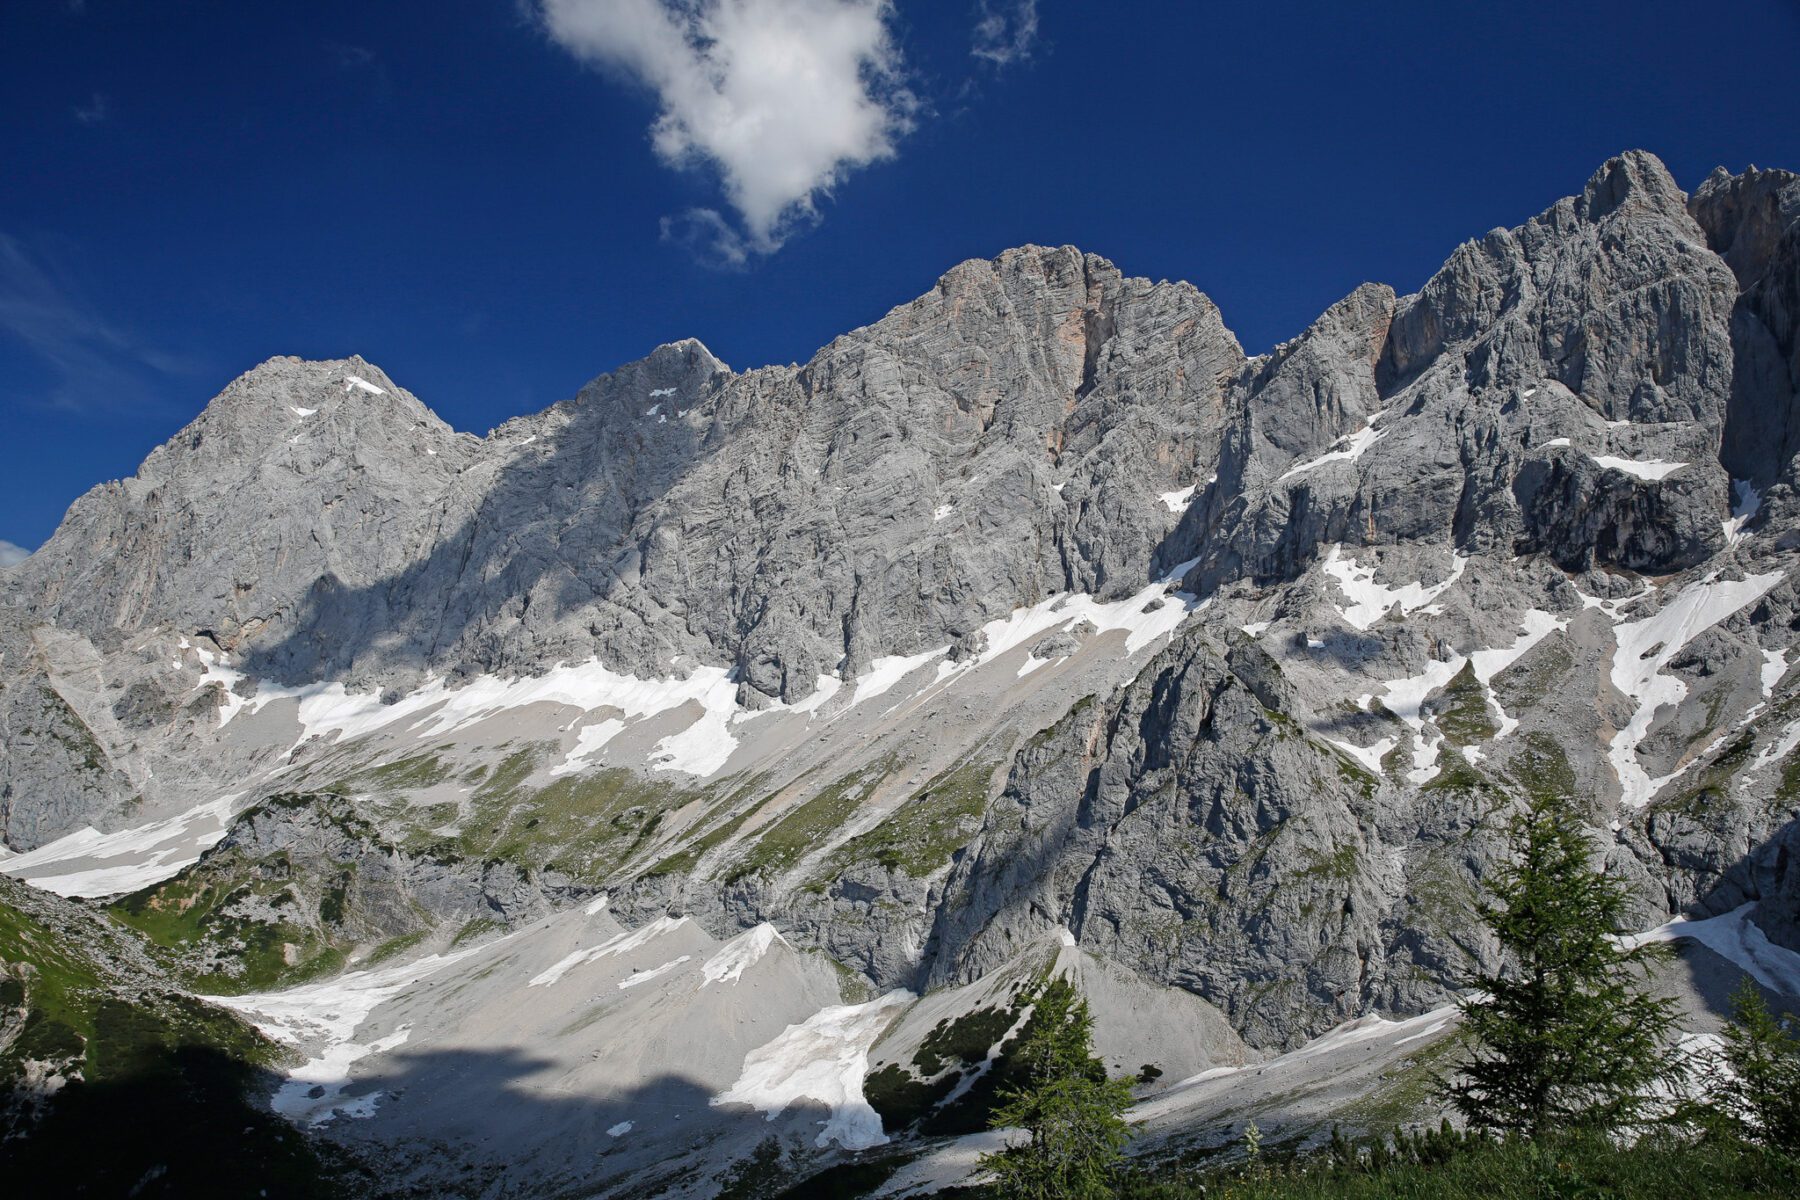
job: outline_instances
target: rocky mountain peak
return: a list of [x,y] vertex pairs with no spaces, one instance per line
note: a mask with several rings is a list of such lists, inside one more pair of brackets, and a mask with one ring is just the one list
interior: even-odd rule
[[1592,175],[1575,203],[1576,210],[1587,220],[1598,222],[1622,209],[1639,208],[1667,215],[1685,213],[1687,198],[1661,160],[1649,151],[1633,150],[1611,158]]

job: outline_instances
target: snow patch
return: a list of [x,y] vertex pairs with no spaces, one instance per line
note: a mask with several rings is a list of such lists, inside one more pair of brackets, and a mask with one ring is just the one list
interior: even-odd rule
[[1158,498],[1165,507],[1172,513],[1180,513],[1187,507],[1197,489],[1197,485],[1191,485],[1186,488],[1175,491],[1160,494]]
[[634,1125],[634,1121],[626,1120],[609,1127],[606,1131],[608,1136],[616,1139],[632,1131]]
[[1762,695],[1766,699],[1772,698],[1776,686],[1785,674],[1788,666],[1785,650],[1762,651],[1764,663],[1759,672],[1759,679]]
[[651,969],[635,973],[626,979],[619,982],[616,986],[622,991],[651,981],[673,970],[690,961],[691,955],[684,955]]
[[1659,708],[1678,703],[1687,696],[1687,684],[1676,676],[1662,675],[1662,668],[1695,637],[1762,596],[1784,578],[1781,572],[1749,576],[1739,581],[1717,581],[1716,572],[1685,588],[1654,616],[1615,626],[1616,646],[1610,680],[1618,691],[1638,703],[1630,723],[1614,735],[1608,753],[1622,788],[1622,804],[1641,808],[1671,776],[1653,781],[1637,760],[1637,751]]
[[650,391],[649,395],[653,399],[666,396],[673,396],[676,392],[675,387],[668,387],[666,388],[654,389]]
[[373,1114],[380,1092],[346,1100],[342,1095],[350,1085],[350,1067],[359,1059],[397,1047],[407,1040],[411,1026],[401,1026],[388,1036],[365,1043],[354,1041],[355,1032],[376,1008],[418,982],[476,953],[481,947],[472,948],[372,971],[351,973],[329,981],[270,993],[207,997],[209,1002],[241,1012],[254,1026],[271,1038],[309,1050],[315,1055],[288,1072],[272,1098],[272,1109],[291,1121],[316,1127],[338,1116],[367,1117]]
[[[1427,696],[1443,687],[1469,664],[1482,687],[1488,690],[1488,702],[1500,709],[1491,692],[1491,680],[1551,633],[1567,628],[1567,621],[1536,609],[1521,613],[1519,634],[1510,645],[1430,661],[1419,675],[1384,682],[1383,705],[1414,732],[1412,767],[1405,775],[1414,784],[1423,784],[1438,774],[1438,759],[1443,740],[1441,732],[1424,718],[1423,704]],[[1379,761],[1398,743],[1389,737],[1364,750],[1339,741],[1332,743],[1353,754],[1379,774]],[[1505,737],[1519,724],[1500,710],[1500,724],[1495,737]]]
[[883,656],[873,661],[867,674],[859,677],[850,704],[854,706],[889,691],[909,674],[930,662],[948,653],[948,646],[909,656]]
[[948,503],[938,505],[934,510],[933,515],[934,522],[939,522],[949,517],[955,510],[955,505]]
[[758,962],[776,943],[787,944],[774,926],[764,922],[730,940],[702,966],[702,988],[717,983],[737,984],[746,969]]
[[1376,431],[1373,423],[1384,415],[1385,411],[1372,414],[1367,425],[1354,433],[1339,438],[1327,452],[1291,468],[1278,477],[1275,482],[1279,483],[1333,461],[1353,461],[1358,459],[1372,446],[1387,436],[1387,431]]
[[385,390],[356,375],[349,375],[344,378],[345,392],[349,392],[353,389],[376,395],[386,395]]
[[688,923],[688,917],[673,918],[665,916],[634,931],[620,933],[598,946],[573,952],[529,980],[527,987],[552,986],[575,967],[611,956],[628,953]]
[[1760,751],[1747,770],[1753,772],[1786,758],[1800,743],[1800,719],[1788,723],[1783,729],[1778,739]]
[[1382,760],[1398,744],[1396,738],[1386,737],[1369,747],[1360,747],[1345,741],[1329,738],[1324,739],[1354,758],[1370,773],[1379,777],[1383,775]]
[[1742,531],[1745,525],[1759,513],[1761,501],[1760,494],[1750,481],[1733,481],[1734,499],[1730,518],[1722,523],[1722,529],[1729,545],[1737,545],[1745,536]]
[[868,1068],[868,1052],[896,1013],[914,1000],[912,993],[898,989],[866,1004],[826,1007],[800,1025],[790,1025],[776,1038],[746,1055],[742,1072],[734,1085],[711,1100],[712,1105],[744,1104],[763,1112],[772,1121],[793,1104],[808,1101],[828,1106],[831,1112],[814,1144],[822,1149],[833,1141],[846,1150],[865,1150],[888,1142],[878,1113],[867,1103],[862,1089]]
[[1655,928],[1621,940],[1627,947],[1686,938],[1696,941],[1745,970],[1764,986],[1791,995],[1800,994],[1800,954],[1772,943],[1751,919],[1758,906],[1752,901],[1720,916],[1696,920],[1681,916]]
[[1375,567],[1360,567],[1355,560],[1343,554],[1341,545],[1333,544],[1322,564],[1322,570],[1336,581],[1349,606],[1338,610],[1346,621],[1359,630],[1366,630],[1388,613],[1397,602],[1405,614],[1419,609],[1433,615],[1440,610],[1430,604],[1460,579],[1468,562],[1467,556],[1453,553],[1450,574],[1442,582],[1429,586],[1419,582],[1409,583],[1395,590],[1375,582]]
[[106,835],[88,826],[29,852],[0,858],[0,870],[32,885],[66,897],[96,898],[132,892],[173,877],[223,838],[235,813],[242,794],[232,794],[168,818]]
[[1672,463],[1661,460],[1632,460],[1609,456],[1590,456],[1595,463],[1603,468],[1622,471],[1644,480],[1653,481],[1659,480],[1687,465],[1683,462]]
[[290,406],[290,411],[300,418],[306,418],[316,414],[318,409]]

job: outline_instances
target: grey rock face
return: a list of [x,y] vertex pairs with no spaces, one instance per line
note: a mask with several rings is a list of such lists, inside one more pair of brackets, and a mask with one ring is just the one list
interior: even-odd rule
[[[1135,280],[1076,250],[1029,247],[954,268],[931,293],[826,346],[805,365],[733,372],[695,342],[674,343],[480,439],[453,433],[366,362],[271,362],[244,376],[132,478],[84,496],[50,545],[0,579],[0,775],[9,844],[24,849],[92,820],[114,821],[184,771],[219,792],[293,764],[291,739],[216,764],[203,753],[231,694],[214,656],[256,679],[404,693],[426,676],[527,675],[590,658],[648,679],[722,666],[758,721],[885,656],[939,649],[959,669],[987,653],[985,623],[1064,590],[1122,599],[1177,566],[1206,605],[1137,677],[1023,703],[1060,660],[1122,635],[1074,628],[1031,633],[977,712],[945,703],[944,739],[980,726],[983,754],[1026,741],[999,796],[908,827],[933,840],[931,861],[905,870],[890,826],[938,774],[865,708],[854,745],[843,724],[800,725],[817,781],[782,780],[797,812],[867,744],[896,759],[877,812],[850,796],[810,813],[813,834],[883,847],[865,862],[784,845],[765,872],[729,873],[791,810],[754,811],[756,766],[695,807],[687,843],[636,808],[632,828],[665,869],[620,871],[618,913],[694,912],[717,931],[766,918],[885,985],[968,981],[1065,925],[1088,952],[1207,998],[1254,1047],[1283,1047],[1368,1009],[1407,1013],[1440,1002],[1462,968],[1493,953],[1468,923],[1468,902],[1496,859],[1505,815],[1543,793],[1580,803],[1606,859],[1633,882],[1643,923],[1757,901],[1779,935],[1796,915],[1788,662],[1795,656],[1794,550],[1800,183],[1782,171],[1713,176],[1690,201],[1651,155],[1631,153],[1534,219],[1462,246],[1416,296],[1366,284],[1272,352],[1247,361],[1210,301],[1189,286]],[[460,913],[499,885],[457,876],[438,907]],[[300,817],[252,833],[337,853]],[[1755,581],[1755,597],[1705,612],[1704,586]],[[1621,658],[1632,632],[1668,613],[1664,631]],[[1641,808],[1622,801],[1631,769],[1651,792]],[[436,896],[415,862],[394,886]]]
[[[1193,580],[1208,589],[1238,577],[1267,582],[1294,578],[1324,543],[1375,545],[1438,538],[1471,553],[1548,553],[1570,571],[1601,563],[1654,572],[1690,567],[1718,549],[1731,491],[1716,452],[1733,394],[1732,314],[1737,286],[1660,162],[1638,152],[1608,162],[1583,190],[1521,227],[1463,245],[1418,295],[1395,300],[1387,289],[1367,285],[1334,307],[1300,338],[1250,365],[1236,385],[1216,483],[1184,523],[1171,558],[1201,556]],[[1600,465],[1596,458],[1687,463],[1658,480]]]
[[933,984],[973,979],[1057,925],[1072,930],[1085,949],[1196,993],[1219,1007],[1252,1046],[1285,1047],[1367,1011],[1418,1011],[1442,1002],[1451,970],[1492,957],[1484,935],[1454,918],[1454,900],[1469,893],[1504,841],[1476,805],[1439,802],[1437,795],[1400,795],[1306,732],[1278,703],[1286,681],[1273,661],[1246,645],[1225,656],[1198,630],[1169,647],[1114,701],[1085,704],[1020,758],[971,850],[954,869],[937,912]]
[[[1115,593],[1139,587],[1174,517],[1155,501],[1212,459],[1224,410],[1223,384],[1243,359],[1214,306],[1191,287],[1125,279],[1101,258],[1031,247],[951,271],[933,293],[830,345],[805,366],[731,374],[696,342],[676,344],[591,384],[575,399],[476,439],[453,433],[367,363],[268,363],[242,378],[131,479],[84,496],[51,546],[14,574],[34,613],[110,646],[148,625],[211,631],[259,674],[288,682],[416,680],[422,669],[527,672],[548,661],[594,657],[641,675],[666,674],[677,656],[733,665],[756,692],[791,700],[807,696],[820,674],[853,673],[879,655],[946,643],[1020,604],[1062,589]],[[383,395],[343,381],[366,377]]]

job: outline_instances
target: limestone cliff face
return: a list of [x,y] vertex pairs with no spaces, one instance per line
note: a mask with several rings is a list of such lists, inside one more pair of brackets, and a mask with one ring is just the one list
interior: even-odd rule
[[[1092,254],[1030,246],[952,268],[931,292],[791,366],[734,372],[694,341],[671,344],[481,438],[455,432],[369,362],[272,360],[243,375],[132,477],[89,492],[44,549],[0,576],[0,817],[13,850],[270,781],[304,761],[295,743],[214,736],[256,684],[406,697],[428,679],[532,676],[589,659],[646,681],[728,671],[736,721],[850,694],[881,660],[949,648],[934,687],[984,652],[984,625],[1064,592],[1117,604],[1179,567],[1196,612],[1117,680],[1091,672],[1082,692],[1046,697],[1032,672],[1105,641],[1075,618],[1038,627],[1006,677],[931,731],[962,748],[925,768],[924,734],[858,757],[875,727],[825,720],[805,734],[813,783],[770,783],[798,742],[676,814],[618,801],[619,877],[577,880],[714,921],[773,920],[889,986],[970,980],[1060,925],[1090,951],[1207,998],[1253,1046],[1282,1046],[1369,1008],[1407,1012],[1441,999],[1457,965],[1491,953],[1457,915],[1492,864],[1504,815],[1528,795],[1569,796],[1637,893],[1643,920],[1761,901],[1778,936],[1793,936],[1799,721],[1786,682],[1800,617],[1793,580],[1800,417],[1800,177],[1776,170],[1714,175],[1688,198],[1650,154],[1626,153],[1540,216],[1461,246],[1416,296],[1365,284],[1273,352],[1247,360],[1213,304],[1193,287],[1128,278]],[[873,781],[794,821],[783,809],[854,768]],[[430,803],[471,820],[467,788],[440,781]],[[844,828],[826,877],[793,865]],[[902,836],[930,842],[933,854],[903,870]],[[517,796],[564,777],[527,764]]]

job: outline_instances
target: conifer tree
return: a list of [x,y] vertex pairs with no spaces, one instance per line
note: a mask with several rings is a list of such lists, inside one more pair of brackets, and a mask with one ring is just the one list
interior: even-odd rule
[[998,1194],[1008,1200],[1095,1200],[1113,1196],[1129,1133],[1123,1114],[1130,1102],[1130,1081],[1108,1079],[1102,1062],[1091,1053],[1092,1018],[1087,1005],[1065,980],[1050,981],[1036,999],[1014,1059],[1021,1084],[1002,1090],[990,1126],[1026,1130],[1030,1141],[984,1157],[981,1164],[994,1175]]
[[1800,1041],[1791,1028],[1794,1019],[1790,1013],[1778,1020],[1769,1010],[1759,989],[1746,976],[1733,995],[1733,1018],[1723,1027],[1722,1065],[1725,1069],[1713,1073],[1709,1090],[1721,1114],[1738,1136],[1787,1152],[1800,1151]]
[[1575,817],[1539,799],[1512,822],[1513,861],[1498,870],[1477,913],[1499,938],[1504,963],[1496,973],[1478,973],[1467,982],[1476,992],[1462,1003],[1463,1026],[1472,1044],[1445,1091],[1470,1126],[1534,1137],[1572,1129],[1610,1130],[1646,1119],[1657,1092],[1676,1083],[1682,1070],[1672,1050],[1673,1002],[1649,995],[1644,984],[1652,960],[1668,952],[1660,945],[1633,946],[1612,936],[1626,913],[1627,895],[1621,882],[1590,866],[1590,846]]

